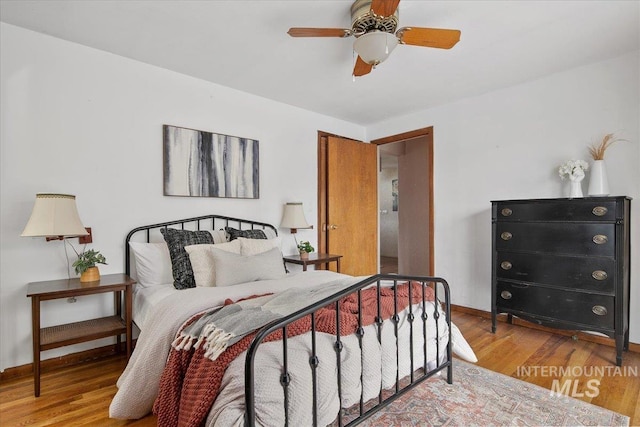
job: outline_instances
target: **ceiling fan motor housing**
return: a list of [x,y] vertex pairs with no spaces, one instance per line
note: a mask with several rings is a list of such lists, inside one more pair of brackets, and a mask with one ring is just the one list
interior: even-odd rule
[[379,31],[394,34],[398,25],[399,13],[397,9],[392,15],[385,17],[376,16],[371,10],[371,6],[372,0],[356,0],[351,7],[352,25],[352,33],[356,38],[371,31]]

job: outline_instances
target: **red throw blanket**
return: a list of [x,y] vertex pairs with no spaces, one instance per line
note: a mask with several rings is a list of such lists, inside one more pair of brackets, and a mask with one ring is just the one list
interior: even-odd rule
[[[158,424],[164,427],[183,426],[202,426],[211,407],[219,393],[223,376],[229,364],[243,352],[247,350],[257,332],[253,332],[229,347],[214,361],[203,356],[205,351],[203,347],[186,351],[171,350],[166,366],[161,378],[159,393],[153,408],[158,417]],[[345,336],[355,333],[358,327],[358,298],[356,292],[340,300],[340,335]],[[372,287],[361,291],[362,307],[362,326],[373,325],[377,316],[377,287]],[[336,334],[336,305],[332,304],[316,311],[316,331],[332,334]],[[386,320],[394,315],[394,289],[382,287],[380,293],[381,319]],[[291,337],[303,334],[311,330],[311,320],[309,315],[287,326],[287,336]],[[397,286],[397,313],[409,306],[409,286],[405,283]],[[412,287],[412,305],[422,301],[421,285]],[[282,340],[282,331],[278,330],[269,335],[263,342]],[[425,301],[434,301],[433,289],[426,287]],[[189,320],[183,327],[198,319],[202,315],[198,315]]]

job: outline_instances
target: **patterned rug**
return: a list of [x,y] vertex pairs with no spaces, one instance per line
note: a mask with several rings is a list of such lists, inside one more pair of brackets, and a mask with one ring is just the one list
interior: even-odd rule
[[429,379],[379,412],[360,425],[371,427],[408,426],[590,426],[629,426],[629,417],[570,397],[551,395],[550,390],[454,359],[453,385],[446,384],[446,371],[440,376]]

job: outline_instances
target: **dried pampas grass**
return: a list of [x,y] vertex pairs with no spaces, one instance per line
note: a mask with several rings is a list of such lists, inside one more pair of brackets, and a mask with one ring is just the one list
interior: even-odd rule
[[613,133],[605,135],[601,142],[598,144],[594,144],[589,147],[589,151],[591,155],[594,160],[603,160],[606,150],[614,143],[618,141],[627,141],[620,138],[616,138]]

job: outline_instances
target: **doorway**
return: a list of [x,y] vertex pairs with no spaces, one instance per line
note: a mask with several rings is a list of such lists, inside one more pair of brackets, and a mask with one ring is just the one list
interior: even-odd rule
[[[399,175],[398,180],[398,272],[404,274],[434,275],[433,230],[433,147],[432,126],[371,141],[370,145],[357,140],[359,146],[376,146],[374,160],[355,160],[354,156],[338,155],[338,158],[349,158],[347,167],[351,169],[372,171],[368,178],[350,181],[350,185],[358,185],[360,195],[365,192],[376,201],[376,209],[367,211],[365,223],[371,224],[375,227],[377,236],[359,240],[361,247],[363,242],[367,242],[367,246],[374,245],[378,258],[374,264],[379,264],[379,249],[378,238],[380,234],[378,223],[380,215],[378,207],[378,167],[377,152],[379,147],[387,145],[390,149],[396,143],[406,151],[406,155],[398,157],[404,160],[398,166]],[[328,241],[331,222],[328,213],[329,202],[328,187],[328,165],[327,140],[335,136],[319,130],[318,137],[318,242],[319,252],[327,252],[331,246]],[[363,212],[359,201],[355,207],[353,198],[339,199],[333,198],[332,203],[344,203],[352,205],[352,212],[357,212],[363,219]],[[371,227],[360,224],[356,229],[350,230],[348,234],[360,234]],[[412,202],[411,194],[422,196],[419,203]],[[333,233],[335,243],[338,233]],[[369,272],[360,274],[374,274]],[[369,186],[372,181],[375,185]]]
[[399,211],[398,170],[399,156],[403,155],[403,144],[400,142],[382,145],[378,147],[379,161],[379,168],[378,191],[379,210],[380,274],[391,274],[399,272],[398,259],[399,227]]
[[434,261],[433,180],[433,128],[429,127],[372,141],[370,143],[378,145],[380,159],[379,188],[380,214],[380,271],[412,275],[434,275]]

